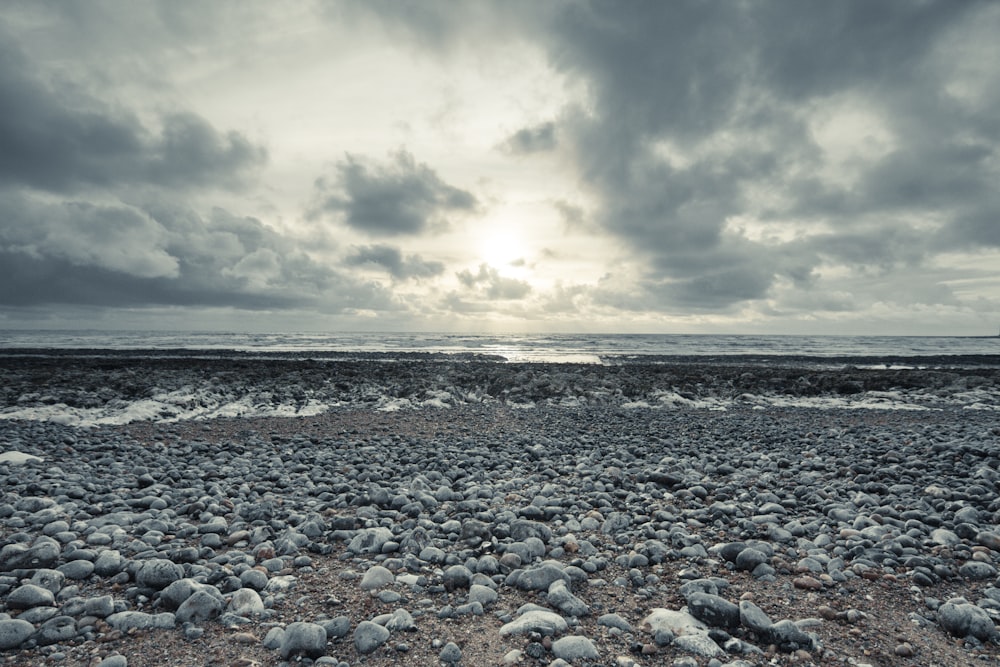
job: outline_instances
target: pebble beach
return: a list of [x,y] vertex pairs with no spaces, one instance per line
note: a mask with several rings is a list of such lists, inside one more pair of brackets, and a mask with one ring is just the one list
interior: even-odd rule
[[1000,601],[1000,371],[995,359],[926,360],[919,366],[857,360],[649,359],[613,364],[510,364],[473,355],[306,359],[236,355],[46,353],[27,351],[2,358],[0,375],[0,664],[106,667],[300,665],[942,665],[999,664]]

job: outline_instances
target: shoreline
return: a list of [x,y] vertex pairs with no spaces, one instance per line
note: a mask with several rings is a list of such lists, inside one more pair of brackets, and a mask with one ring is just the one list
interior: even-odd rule
[[[769,411],[625,410],[616,407],[512,409],[500,403],[382,413],[349,407],[310,417],[129,424],[82,429],[41,422],[0,422],[5,446],[16,440],[46,461],[0,468],[5,488],[0,588],[7,614],[35,618],[32,642],[49,641],[58,628],[72,626],[72,638],[0,653],[0,665],[97,665],[100,659],[123,655],[130,667],[176,664],[240,665],[323,664],[438,664],[453,642],[465,664],[553,664],[573,646],[594,658],[566,659],[569,664],[843,664],[955,666],[1000,659],[994,635],[956,639],[949,610],[996,619],[1000,604],[994,600],[1000,558],[997,425],[986,413],[777,409]],[[26,581],[50,582],[39,570],[66,571],[51,602],[24,610],[10,608],[11,593]],[[307,659],[278,639],[295,622],[323,628],[328,640]],[[185,608],[164,582],[143,573],[149,562],[166,560],[180,568],[170,575],[205,593]],[[642,628],[656,610],[695,611],[705,627],[656,634]],[[566,629],[533,624],[523,635],[500,630],[532,614],[517,614],[528,603],[560,618]],[[59,553],[40,567],[12,567],[21,547],[57,541]],[[760,609],[770,625],[720,620],[704,604]],[[253,588],[263,607],[234,612],[237,592]],[[74,580],[106,551],[117,551],[122,561]],[[41,634],[46,622],[68,617],[71,622]]]

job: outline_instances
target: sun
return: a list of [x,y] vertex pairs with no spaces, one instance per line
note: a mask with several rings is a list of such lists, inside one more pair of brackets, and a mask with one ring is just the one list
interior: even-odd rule
[[499,269],[514,266],[525,259],[525,245],[523,239],[513,231],[496,231],[486,236],[479,242],[478,252],[483,261],[493,267]]

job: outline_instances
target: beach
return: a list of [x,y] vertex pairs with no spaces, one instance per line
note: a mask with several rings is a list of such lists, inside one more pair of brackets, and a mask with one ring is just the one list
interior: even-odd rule
[[614,364],[508,364],[479,355],[384,355],[284,358],[279,355],[21,352],[0,363],[0,452],[11,454],[0,466],[0,643],[2,664],[87,666],[344,664],[585,665],[957,665],[997,663],[1000,443],[998,367],[975,359],[846,360],[647,358]]

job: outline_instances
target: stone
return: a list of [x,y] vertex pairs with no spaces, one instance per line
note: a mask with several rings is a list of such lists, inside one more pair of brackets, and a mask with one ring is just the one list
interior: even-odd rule
[[350,631],[351,622],[349,617],[345,616],[340,616],[333,619],[319,622],[324,628],[327,634],[328,640],[339,639],[346,636]]
[[355,648],[359,654],[365,655],[374,652],[377,648],[385,643],[390,638],[390,631],[383,626],[377,624],[370,621],[362,621],[358,625],[354,633],[354,642]]
[[735,559],[734,563],[737,570],[744,571],[752,571],[760,565],[767,564],[770,560],[768,555],[757,549],[752,547],[748,547],[739,552]]
[[78,559],[67,562],[56,569],[63,574],[68,579],[77,581],[86,579],[92,575],[95,571],[95,564],[87,560]]
[[761,636],[767,636],[766,633],[770,631],[773,623],[764,611],[752,602],[746,600],[739,602],[740,622],[742,626]]
[[553,642],[551,650],[556,657],[572,664],[578,664],[599,659],[599,654],[593,642],[588,637],[577,635],[563,637]]
[[460,662],[462,658],[462,652],[459,646],[453,642],[448,642],[441,651],[439,655],[439,660],[447,665],[454,665]]
[[242,588],[234,593],[230,599],[227,608],[231,612],[243,616],[250,616],[262,613],[266,608],[259,594],[254,590],[250,588]]
[[393,538],[392,532],[388,528],[380,526],[359,531],[357,535],[350,541],[347,548],[351,553],[358,554],[367,554],[371,555],[380,553],[384,544]]
[[181,579],[184,574],[183,569],[178,565],[167,559],[151,559],[143,562],[136,576],[137,583],[141,586],[151,588],[158,591],[164,589],[172,583]]
[[721,656],[725,653],[707,634],[697,633],[677,636],[674,640],[673,645],[683,651],[707,658],[713,658]]
[[376,565],[369,568],[365,573],[359,585],[361,590],[370,591],[379,589],[392,584],[395,579],[391,571],[383,566]]
[[690,614],[707,625],[719,628],[737,628],[740,623],[740,610],[737,605],[719,596],[705,593],[693,593],[687,600]]
[[18,619],[7,619],[5,620],[0,620],[0,650],[5,650],[14,649],[18,647],[35,633],[35,627],[30,623],[26,621]]
[[471,571],[463,565],[454,565],[446,569],[442,576],[442,583],[447,591],[452,591],[458,589],[465,589],[469,588],[473,576]]
[[45,646],[71,640],[76,636],[76,623],[75,619],[69,616],[56,616],[44,622],[38,630],[35,636],[39,645]]
[[961,638],[972,636],[984,642],[992,640],[997,637],[997,631],[991,618],[986,611],[975,605],[965,602],[949,602],[941,605],[937,612],[938,622],[944,630],[953,636]]
[[474,584],[469,588],[468,603],[480,603],[484,608],[496,602],[498,598],[498,593],[490,587],[480,584]]
[[116,654],[105,658],[98,663],[96,667],[128,667],[128,661],[127,657],[119,654]]
[[23,610],[37,607],[54,605],[55,601],[55,597],[52,591],[34,584],[24,584],[15,589],[7,595],[5,602],[8,608],[16,610]]
[[575,617],[586,616],[590,614],[590,607],[569,590],[565,581],[561,579],[555,581],[549,586],[546,599],[550,605],[558,609],[564,613]]
[[606,627],[615,628],[624,631],[622,632],[633,633],[633,628],[629,622],[618,614],[614,613],[608,613],[600,616],[597,620],[597,625]]
[[293,656],[300,655],[315,659],[324,655],[326,651],[327,637],[325,629],[320,625],[315,623],[298,621],[289,624],[285,629],[279,648],[279,652],[282,658],[288,658]]
[[199,625],[210,619],[218,617],[222,612],[224,604],[223,600],[210,592],[207,586],[203,589],[198,590],[185,600],[176,611],[175,616],[178,622]]
[[524,590],[547,591],[553,582],[557,580],[564,579],[565,576],[562,569],[556,565],[548,563],[543,563],[537,567],[527,570],[523,570],[514,582],[514,586],[519,589]]
[[553,636],[565,632],[568,627],[566,620],[554,612],[536,609],[527,611],[501,627],[499,632],[500,636],[521,635],[534,632],[544,636]]
[[644,631],[654,635],[659,630],[665,630],[676,636],[688,634],[703,634],[707,632],[707,626],[690,614],[686,612],[671,610],[660,608],[655,608],[642,620],[641,627]]
[[814,647],[814,642],[812,638],[800,628],[792,620],[782,620],[772,625],[768,632],[769,640],[778,646],[783,651],[789,652],[799,649],[812,650]]

